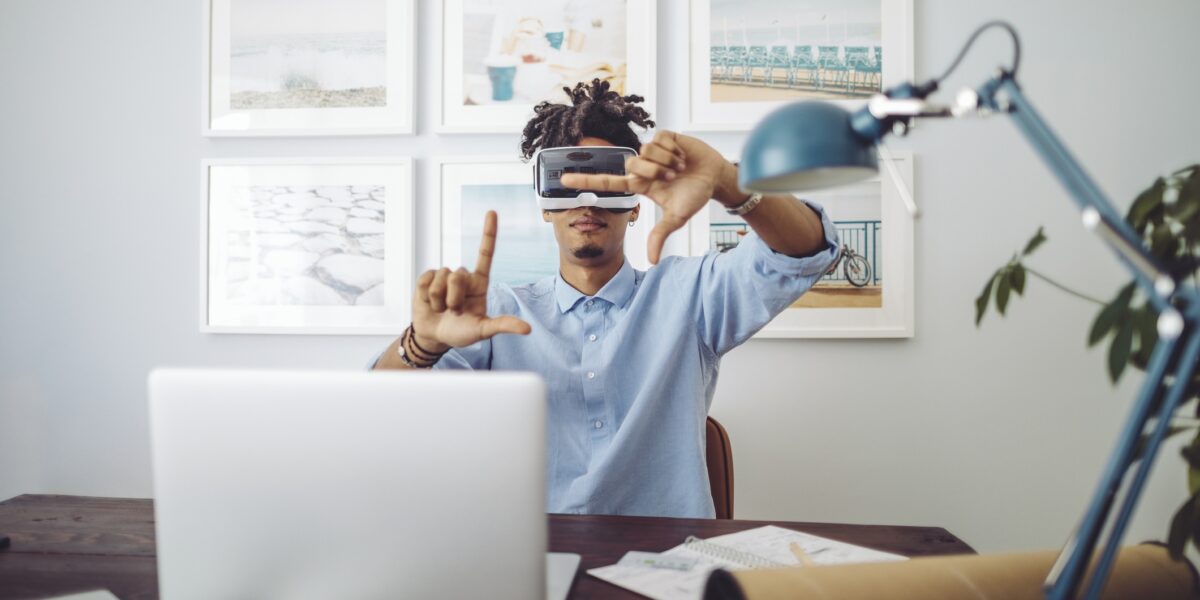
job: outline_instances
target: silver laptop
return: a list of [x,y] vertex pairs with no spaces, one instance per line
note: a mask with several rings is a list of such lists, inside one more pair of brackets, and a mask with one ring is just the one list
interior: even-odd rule
[[[544,509],[544,384],[535,375],[512,373],[392,373],[225,370],[157,370],[149,376],[158,567],[161,596],[166,600],[205,599],[543,598],[547,592],[547,521]],[[559,572],[557,587],[570,586],[577,560],[568,576]]]

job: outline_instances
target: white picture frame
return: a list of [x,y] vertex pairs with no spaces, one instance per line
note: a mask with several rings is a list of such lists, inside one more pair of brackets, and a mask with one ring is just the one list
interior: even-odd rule
[[[877,241],[869,241],[870,250],[866,251],[874,271],[884,270],[879,305],[875,307],[789,307],[756,334],[755,338],[908,338],[915,336],[914,271],[914,220],[906,208],[893,178],[881,163],[879,176],[859,185],[879,186],[879,211],[881,228],[873,228],[878,235]],[[711,250],[709,210],[702,210],[690,220],[688,230],[690,254],[699,257]],[[797,197],[810,199],[822,205],[836,227],[838,222],[837,196],[853,185],[826,191],[796,194]],[[913,191],[913,153],[893,151],[892,159],[909,190]]]
[[412,159],[403,157],[378,158],[274,158],[212,159],[202,161],[203,179],[200,284],[200,331],[207,333],[278,334],[398,335],[410,321],[415,261]]
[[[207,137],[336,136],[412,134],[415,130],[415,102],[416,0],[354,0],[376,4],[383,8],[383,32],[355,33],[328,32],[340,26],[353,30],[360,24],[349,20],[354,7],[344,6],[341,0],[313,0],[291,5],[285,0],[259,0],[256,11],[242,6],[247,15],[237,28],[265,32],[257,35],[234,35],[233,0],[204,0],[204,71],[205,92],[202,96],[202,134]],[[289,91],[257,89],[278,79],[278,86],[306,94],[289,96]],[[268,19],[272,4],[279,5],[288,18]],[[327,29],[307,37],[293,31],[311,24],[313,29]],[[255,91],[238,91],[241,86],[255,86]],[[359,21],[372,22],[368,15],[358,15]],[[319,89],[326,84],[340,86],[332,90]],[[303,106],[307,104],[330,103],[335,106]]]
[[[531,165],[507,156],[465,156],[436,158],[437,188],[440,195],[440,265],[452,269],[460,267],[474,269],[485,209],[498,210],[498,231],[491,280],[516,284],[532,282],[543,276],[557,274],[559,262],[556,243],[553,239],[553,225],[542,221],[533,186]],[[656,206],[650,199],[642,197],[639,218],[626,233],[625,250],[626,258],[635,269],[646,270],[650,265],[647,255],[648,239],[656,218]],[[527,188],[527,193],[521,201],[521,192],[504,196],[524,204],[516,204],[508,210],[500,206],[480,206],[478,201],[464,196],[468,186],[494,186]],[[534,246],[533,235],[538,236],[538,252],[552,254],[535,257],[540,267],[534,269],[538,276],[528,275],[521,278],[509,278],[503,274],[518,265],[506,265],[506,261],[512,260],[509,249],[515,243],[521,252],[531,256]],[[514,229],[505,225],[513,220],[506,217],[506,213],[521,221],[522,241],[516,242],[506,232]],[[519,266],[524,270],[527,266],[522,262]]]
[[[833,70],[795,68],[793,81],[787,80],[788,69],[771,68],[771,82],[767,84],[766,72],[760,67],[757,76],[754,68],[725,67],[723,60],[713,55],[712,0],[689,0],[688,98],[685,131],[748,131],[769,112],[789,102],[804,99],[824,99],[852,111],[864,105],[869,88],[884,89],[913,79],[913,0],[876,0],[880,7],[880,39],[879,45],[844,31],[840,41],[828,41],[838,47],[836,61],[843,66]],[[812,61],[820,60],[820,40],[811,40],[805,29],[820,16],[826,17],[826,41],[839,37],[828,32],[837,16],[822,10],[822,3],[833,9],[843,0],[821,0],[793,16],[796,24],[787,23],[787,11],[795,4],[773,0],[752,0],[736,4],[736,12],[754,11],[756,5],[764,5],[762,19],[777,21],[778,32],[774,37],[788,47],[788,59],[796,55],[796,45],[809,46]],[[846,60],[846,47],[862,48],[857,44],[866,44],[869,62],[880,65],[879,72],[858,72],[846,64],[858,64],[858,60]],[[772,42],[757,44],[749,40],[748,30],[758,32],[758,42],[770,35],[760,26],[756,28],[739,27],[726,49],[736,47],[740,33],[742,49],[757,45],[771,50]],[[725,78],[721,93],[744,98],[763,97],[763,100],[712,101],[714,71]],[[740,82],[743,69],[750,74],[751,84]],[[820,89],[808,78],[819,73]],[[720,30],[727,32],[728,19],[723,19]],[[777,76],[784,80],[782,85],[773,81]],[[860,89],[852,85],[860,81],[864,84]],[[843,78],[846,85],[834,83]]]
[[[523,102],[500,101],[496,103],[478,90],[479,86],[466,84],[465,45],[466,38],[464,14],[467,3],[480,0],[443,0],[441,10],[440,30],[442,34],[441,55],[441,79],[438,89],[436,132],[441,133],[520,133],[528,120],[532,118],[534,105],[543,98],[566,103],[566,98],[558,90],[558,84],[547,85],[552,95]],[[655,105],[656,31],[656,0],[622,0],[625,4],[625,54],[626,64],[624,93],[642,96],[646,99],[641,105],[653,115]],[[539,18],[553,11],[553,2],[530,3]],[[518,71],[518,76],[532,82],[544,82],[547,73],[540,71],[525,75]],[[529,87],[513,80],[518,92],[512,97],[518,100],[519,89]],[[465,104],[468,97],[480,99],[478,104]],[[546,71],[556,66],[551,60],[545,60]],[[516,68],[532,70],[534,66],[521,63]],[[509,0],[485,0],[500,5]],[[481,44],[492,44],[497,41],[490,37]],[[568,57],[564,62],[579,62]],[[564,79],[561,85],[570,85]]]

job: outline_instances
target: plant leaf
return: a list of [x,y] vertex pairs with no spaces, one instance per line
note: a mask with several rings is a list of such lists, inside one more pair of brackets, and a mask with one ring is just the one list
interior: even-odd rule
[[1116,298],[1102,309],[1094,322],[1089,334],[1088,343],[1089,347],[1093,346],[1105,337],[1122,315],[1128,311],[1128,307],[1133,295],[1135,283],[1131,282],[1121,289]]
[[1193,436],[1189,444],[1180,449],[1180,453],[1187,463],[1188,467],[1188,486],[1189,494],[1194,495],[1200,493],[1200,431],[1197,435]]
[[1145,224],[1151,212],[1161,207],[1163,203],[1163,193],[1165,189],[1165,180],[1160,177],[1148,188],[1139,194],[1129,209],[1126,219],[1136,230],[1141,231]]
[[1171,262],[1177,250],[1179,241],[1174,235],[1169,226],[1156,226],[1150,236],[1150,245],[1151,253],[1160,259],[1166,262]]
[[1131,319],[1126,318],[1121,320],[1119,327],[1109,349],[1109,356],[1108,365],[1110,377],[1114,384],[1119,380],[1128,362],[1131,351],[1133,332],[1133,324]]
[[997,309],[1000,314],[1004,315],[1006,310],[1010,294],[1011,286],[1010,272],[1006,269],[998,277],[999,281],[996,292],[996,299]]
[[1043,227],[1039,226],[1039,228],[1035,234],[1027,243],[1021,254],[1024,256],[1028,256],[1048,239],[1044,234]]
[[1012,289],[1019,295],[1023,295],[1026,281],[1026,271],[1024,267],[1021,263],[1015,263],[1011,271],[1010,276],[1012,280]]
[[1193,511],[1194,519],[1191,534],[1191,538],[1193,546],[1200,549],[1200,500],[1198,500],[1193,502]]
[[1174,218],[1182,223],[1190,222],[1200,211],[1200,203],[1193,199],[1185,199],[1181,197],[1173,207],[1172,214]]
[[1133,357],[1133,362],[1136,367],[1143,370],[1147,367],[1154,349],[1158,342],[1157,315],[1148,303],[1131,311],[1131,316],[1134,321],[1138,347]]
[[1189,493],[1195,494],[1200,493],[1200,470],[1197,466],[1200,461],[1200,453],[1195,445],[1184,447],[1181,452],[1188,464],[1188,483]]
[[[1183,202],[1191,201],[1192,202],[1200,202],[1200,165],[1192,165],[1190,174],[1184,180],[1179,191],[1178,201]],[[1180,174],[1187,171],[1187,168],[1177,173]]]
[[1193,495],[1179,507],[1171,521],[1168,538],[1168,550],[1173,559],[1178,560],[1182,557],[1184,547],[1195,527],[1196,521],[1196,512],[1195,507],[1197,500],[1197,496]]
[[1189,242],[1194,244],[1200,237],[1200,197],[1200,167],[1192,171],[1189,177],[1184,180],[1180,188],[1176,205],[1177,209],[1176,217],[1184,227],[1184,232]]
[[978,327],[985,312],[988,304],[995,281],[998,275],[998,273],[990,277],[980,295],[976,300],[976,315],[975,324]]

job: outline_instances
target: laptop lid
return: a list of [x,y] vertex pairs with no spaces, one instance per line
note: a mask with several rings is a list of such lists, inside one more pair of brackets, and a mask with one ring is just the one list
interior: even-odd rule
[[157,370],[149,378],[159,587],[164,600],[244,598],[421,598],[442,597],[539,598],[545,594],[544,430],[545,388],[538,376],[523,373],[335,372],[228,370]]

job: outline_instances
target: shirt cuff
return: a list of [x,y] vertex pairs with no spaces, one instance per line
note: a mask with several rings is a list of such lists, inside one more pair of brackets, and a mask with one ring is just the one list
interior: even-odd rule
[[808,277],[823,275],[840,253],[840,241],[836,228],[821,205],[813,201],[798,199],[814,210],[821,220],[825,241],[825,248],[813,255],[799,258],[780,253],[773,250],[756,234],[749,235],[760,259],[767,266],[779,272]]

